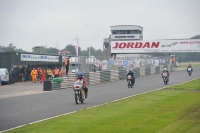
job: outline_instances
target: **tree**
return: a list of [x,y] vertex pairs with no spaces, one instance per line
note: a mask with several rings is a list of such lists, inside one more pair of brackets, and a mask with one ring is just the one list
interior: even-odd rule
[[12,51],[23,52],[25,51],[21,49],[17,49],[16,46],[15,46],[11,43],[7,46],[0,46],[0,51],[7,52]]
[[[66,46],[62,51],[65,49],[67,51],[72,52],[70,53],[74,56],[78,55],[76,53],[75,46],[71,44],[70,44]],[[81,49],[78,45],[78,50],[79,54],[78,52],[79,56],[81,52]]]
[[200,39],[200,35],[196,35],[196,36],[190,38],[193,39]]

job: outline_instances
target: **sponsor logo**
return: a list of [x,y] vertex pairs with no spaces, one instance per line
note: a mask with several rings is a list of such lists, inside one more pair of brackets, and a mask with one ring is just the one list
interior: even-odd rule
[[118,49],[122,49],[129,48],[127,49],[132,48],[158,48],[160,44],[160,42],[143,42],[145,43],[141,42],[127,42],[129,43],[124,42],[120,43],[116,42],[114,47],[111,48]]

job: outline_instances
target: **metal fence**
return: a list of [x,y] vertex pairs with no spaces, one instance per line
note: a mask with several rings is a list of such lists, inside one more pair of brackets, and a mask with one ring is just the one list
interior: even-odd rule
[[[168,57],[152,57],[154,58],[146,57],[115,57],[101,56],[97,57],[91,56],[92,57],[84,56],[78,56],[76,57],[71,57],[70,60],[70,65],[69,72],[75,73],[81,71],[86,73],[89,72],[105,71],[112,70],[122,70],[133,69],[137,71],[135,72],[139,71],[137,69],[141,67],[146,67],[145,70],[145,74],[149,74],[151,68],[150,67],[150,66],[154,66],[156,67],[160,65],[165,65],[166,67],[169,63],[170,65],[170,58]],[[157,68],[155,73],[158,73],[158,68]],[[148,65],[149,67],[148,69],[147,67]]]

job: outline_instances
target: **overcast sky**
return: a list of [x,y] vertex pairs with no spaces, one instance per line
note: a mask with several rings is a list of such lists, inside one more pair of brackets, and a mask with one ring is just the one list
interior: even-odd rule
[[27,51],[31,51],[32,47],[37,46],[57,47],[61,49],[67,45],[73,43],[73,39],[78,35],[81,49],[85,49],[90,46],[92,46],[96,49],[103,49],[103,38],[108,37],[110,33],[110,26],[117,25],[138,25],[143,27],[143,32],[144,40],[167,39],[189,38],[200,34],[200,0],[0,0],[0,45],[8,46],[9,43],[13,43],[17,48],[21,48]]

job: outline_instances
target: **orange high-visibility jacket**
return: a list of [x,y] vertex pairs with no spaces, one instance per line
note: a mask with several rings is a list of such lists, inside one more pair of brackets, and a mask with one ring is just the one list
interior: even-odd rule
[[69,58],[66,58],[65,63],[65,65],[69,65]]
[[37,76],[38,75],[38,71],[36,70],[32,70],[31,72],[31,76],[36,75]]
[[59,74],[58,73],[58,69],[55,69],[54,72],[55,75]]

